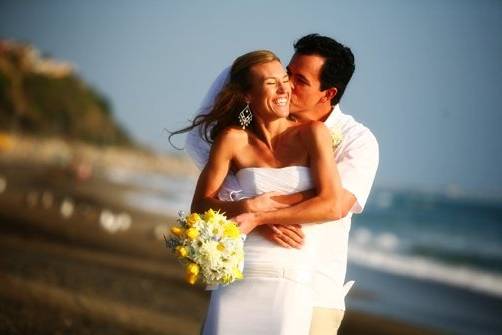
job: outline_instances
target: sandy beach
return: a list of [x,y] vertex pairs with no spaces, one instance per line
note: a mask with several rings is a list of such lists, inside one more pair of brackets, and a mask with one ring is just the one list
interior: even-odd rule
[[[0,175],[4,183],[0,199],[0,333],[5,334],[198,334],[210,295],[200,287],[187,285],[183,280],[183,272],[175,260],[164,247],[162,237],[174,218],[128,206],[121,195],[135,187],[112,182],[97,171],[82,181],[65,168],[47,163],[29,164],[26,159],[14,160],[0,159]],[[340,334],[434,334],[434,332],[398,319],[383,317],[378,314],[348,310]]]

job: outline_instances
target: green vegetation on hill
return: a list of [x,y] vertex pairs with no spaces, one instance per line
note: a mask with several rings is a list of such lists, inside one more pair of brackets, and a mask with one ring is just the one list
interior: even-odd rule
[[122,127],[114,120],[109,103],[106,98],[88,85],[74,72],[71,64],[44,57],[33,46],[16,42],[0,40],[0,131],[11,131],[33,135],[48,136],[56,136],[98,144],[133,145],[132,141]]

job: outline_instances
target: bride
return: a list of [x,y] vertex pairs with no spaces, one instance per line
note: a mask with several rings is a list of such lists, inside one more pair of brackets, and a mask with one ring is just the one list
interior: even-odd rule
[[[253,197],[262,194],[289,194],[314,189],[315,197],[274,211],[240,214],[234,218],[243,233],[248,234],[245,246],[244,280],[213,290],[203,334],[209,335],[258,334],[308,334],[312,315],[312,278],[320,252],[316,243],[323,231],[319,223],[339,218],[333,206],[342,191],[341,185],[333,157],[330,131],[320,122],[298,123],[288,118],[291,89],[287,73],[277,57],[271,51],[259,50],[242,55],[235,60],[230,71],[230,79],[217,96],[209,112],[196,118],[191,126],[175,133],[184,132],[199,126],[206,140],[212,144],[210,157],[198,180],[192,203],[192,211],[200,212],[209,208],[222,209],[232,213],[231,204],[218,200],[218,193],[228,173],[235,174],[246,196]],[[255,228],[264,224],[296,225],[301,223],[305,234],[304,245],[301,249],[284,248],[272,243],[256,232]]]

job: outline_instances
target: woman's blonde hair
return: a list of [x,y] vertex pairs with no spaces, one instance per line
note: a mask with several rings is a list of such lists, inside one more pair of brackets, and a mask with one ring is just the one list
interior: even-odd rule
[[[207,113],[200,114],[193,120],[191,125],[180,130],[170,133],[169,141],[173,135],[184,133],[189,131],[196,127],[200,127],[201,137],[209,143],[212,143],[221,132],[226,128],[234,125],[239,127],[238,116],[239,112],[246,106],[245,94],[251,89],[251,80],[250,71],[253,66],[280,60],[273,52],[266,50],[257,50],[245,54],[237,58],[233,63],[230,72],[230,77],[228,81],[216,97],[212,106],[208,108]],[[252,129],[252,123],[249,127]]]

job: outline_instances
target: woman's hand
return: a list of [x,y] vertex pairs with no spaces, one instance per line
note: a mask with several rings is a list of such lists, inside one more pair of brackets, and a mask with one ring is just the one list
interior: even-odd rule
[[231,219],[235,221],[242,233],[247,235],[248,234],[259,225],[258,219],[256,213],[251,213],[247,212],[249,213],[243,213]]
[[256,229],[261,235],[270,241],[275,243],[285,248],[291,248],[291,247],[299,249],[303,247],[304,241],[304,234],[302,230],[301,225],[277,225],[265,224],[260,226]]
[[281,195],[279,192],[267,192],[245,200],[246,202],[246,207],[249,212],[266,212],[273,211],[279,209],[288,207],[289,205],[277,201],[272,198]]

